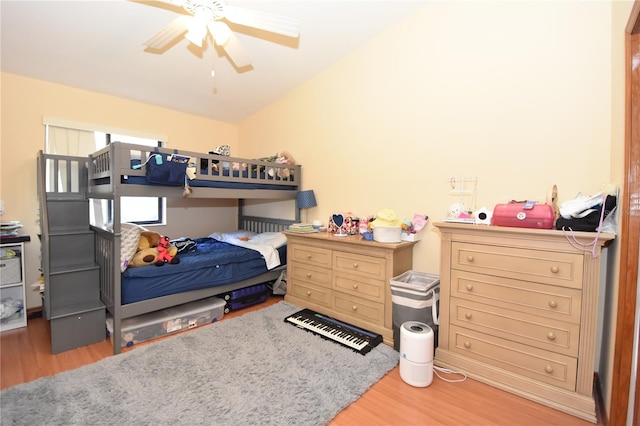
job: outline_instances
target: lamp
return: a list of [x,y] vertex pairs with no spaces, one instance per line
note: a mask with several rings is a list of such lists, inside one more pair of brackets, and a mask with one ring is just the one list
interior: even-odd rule
[[[317,205],[315,195],[313,190],[306,190],[297,192],[296,201],[296,207],[299,209],[308,209],[312,207],[316,207]],[[305,216],[305,224],[307,219]],[[305,215],[306,217],[306,212]]]

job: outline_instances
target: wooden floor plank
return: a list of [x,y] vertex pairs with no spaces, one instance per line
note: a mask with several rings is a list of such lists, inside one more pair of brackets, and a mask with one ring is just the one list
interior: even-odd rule
[[[411,387],[402,380],[397,366],[378,382],[357,401],[338,414],[329,425],[334,426],[373,425],[474,425],[490,426],[494,425],[527,426],[541,425],[550,426],[587,426],[593,424],[471,379],[458,383],[449,383],[435,376],[432,384],[424,388]],[[57,354],[51,354],[49,327],[48,322],[41,318],[29,319],[28,327],[0,333],[0,389],[89,364],[112,355],[112,347],[109,340]],[[280,301],[282,297],[271,297],[264,303],[225,315],[223,320],[242,315]],[[134,350],[142,343],[130,348],[123,348],[123,352]]]

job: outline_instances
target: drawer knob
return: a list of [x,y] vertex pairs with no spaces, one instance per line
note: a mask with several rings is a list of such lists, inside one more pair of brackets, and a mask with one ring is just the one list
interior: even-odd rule
[[353,289],[358,289],[358,284],[353,284]]
[[549,374],[553,373],[553,367],[551,365],[547,365],[545,368],[545,372],[549,373]]
[[555,341],[556,337],[556,336],[553,332],[549,332],[547,335],[547,339],[551,341]]
[[467,320],[471,320],[472,318],[472,314],[467,312],[466,314],[465,312],[465,317]]
[[312,255],[311,254],[307,254],[306,258],[307,256],[307,259],[311,259]]
[[358,308],[355,304],[354,306],[353,304],[352,309],[354,312],[357,311]]
[[309,271],[307,274],[307,278],[310,278],[311,277],[311,273]]
[[557,266],[552,266],[550,269],[550,270],[553,274],[557,274],[560,270],[561,269]]
[[308,291],[306,292],[307,296],[310,296],[312,294],[310,293],[312,292]]
[[471,345],[472,344],[468,341],[465,341],[463,344],[463,345],[466,349],[470,349]]
[[353,266],[356,270],[357,269],[359,265],[357,264],[359,263],[354,263]]
[[472,291],[473,289],[473,285],[471,284],[466,284],[466,290],[468,291]]
[[469,263],[472,263],[474,260],[474,256],[470,255],[468,255],[467,258],[466,258]]
[[551,300],[548,302],[548,306],[551,308],[555,308],[553,309],[557,308],[558,305],[556,301],[555,300]]

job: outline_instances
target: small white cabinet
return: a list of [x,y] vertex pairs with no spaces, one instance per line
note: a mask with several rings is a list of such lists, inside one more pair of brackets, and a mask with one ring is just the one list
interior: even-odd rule
[[25,276],[24,271],[24,242],[29,240],[29,236],[19,237],[3,238],[0,244],[0,332],[14,329],[27,326],[26,303]]

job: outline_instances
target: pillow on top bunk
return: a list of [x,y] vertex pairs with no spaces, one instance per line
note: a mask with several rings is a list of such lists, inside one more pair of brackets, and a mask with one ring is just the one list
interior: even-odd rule
[[133,258],[138,249],[140,233],[146,229],[138,225],[127,223],[121,223],[121,251],[120,266],[121,272],[125,271],[129,263]]

